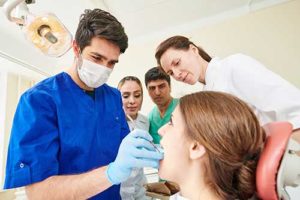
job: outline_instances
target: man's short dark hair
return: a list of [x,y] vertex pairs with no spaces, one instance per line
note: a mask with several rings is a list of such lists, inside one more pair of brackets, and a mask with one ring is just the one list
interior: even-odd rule
[[154,67],[152,68],[146,72],[145,77],[145,82],[146,88],[147,86],[150,81],[161,80],[166,80],[168,83],[170,87],[171,82],[170,77],[170,76],[163,71],[160,67]]
[[75,40],[82,52],[85,47],[90,45],[92,38],[96,37],[105,39],[115,44],[120,48],[120,53],[124,53],[128,46],[128,38],[121,23],[112,15],[106,11],[99,9],[95,9],[91,10],[87,8],[81,16],[80,15],[80,20],[78,26],[75,36]]

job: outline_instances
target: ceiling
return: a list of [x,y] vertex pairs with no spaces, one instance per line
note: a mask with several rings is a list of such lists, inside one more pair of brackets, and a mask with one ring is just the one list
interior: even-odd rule
[[[118,18],[124,26],[129,38],[129,43],[133,44],[141,41],[145,41],[169,33],[176,33],[182,31],[188,31],[206,24],[218,18],[224,19],[233,15],[239,15],[287,1],[288,0],[184,0],[91,0],[44,0],[42,1],[36,0],[36,3],[29,5],[30,12],[37,14],[43,12],[52,12],[56,14],[70,31],[73,35],[77,26],[79,17],[85,8],[92,8],[96,7],[101,8],[110,12]],[[63,63],[62,60],[71,59],[72,55],[71,51],[62,58],[58,59],[54,58],[50,58],[43,55],[26,41],[19,27],[7,20],[1,11],[0,16],[0,56],[18,60],[28,67],[32,68],[46,74],[52,74],[54,65]],[[7,0],[0,0],[0,7],[5,1]]]

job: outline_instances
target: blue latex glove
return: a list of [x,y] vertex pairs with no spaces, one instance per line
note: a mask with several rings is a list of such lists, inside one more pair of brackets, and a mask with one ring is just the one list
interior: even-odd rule
[[157,151],[150,142],[152,138],[148,132],[139,129],[135,129],[126,136],[123,140],[119,148],[118,154],[114,162],[110,163],[106,171],[106,174],[109,180],[113,184],[119,184],[124,181],[128,179],[130,175],[133,168],[139,168],[148,167],[159,168],[159,160],[163,158],[163,154]]

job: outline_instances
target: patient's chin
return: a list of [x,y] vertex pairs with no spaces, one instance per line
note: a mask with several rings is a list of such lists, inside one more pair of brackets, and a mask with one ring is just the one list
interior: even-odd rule
[[162,159],[160,162],[160,164],[158,170],[158,174],[161,179],[163,179],[164,175],[164,163]]
[[168,167],[164,161],[162,161],[164,160],[160,161],[160,166],[158,170],[158,174],[161,179],[165,180],[169,180],[171,178],[170,175],[170,169],[168,169]]

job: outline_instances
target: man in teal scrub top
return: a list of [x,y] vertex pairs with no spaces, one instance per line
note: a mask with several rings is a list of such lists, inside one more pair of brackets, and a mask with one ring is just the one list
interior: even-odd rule
[[156,105],[149,114],[148,116],[150,124],[149,132],[153,138],[153,142],[159,145],[161,137],[158,133],[158,129],[164,125],[169,122],[172,113],[178,103],[178,99],[172,97],[170,93],[171,93],[171,89],[170,76],[164,72],[158,67],[154,67],[147,71],[145,75],[145,84],[147,88],[148,93],[152,100]]

